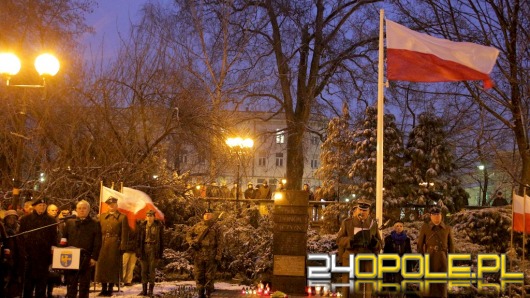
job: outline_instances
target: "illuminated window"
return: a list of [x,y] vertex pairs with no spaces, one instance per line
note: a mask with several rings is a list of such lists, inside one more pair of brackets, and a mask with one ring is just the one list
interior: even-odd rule
[[285,136],[283,131],[277,131],[276,134],[276,142],[277,144],[281,144],[285,143]]

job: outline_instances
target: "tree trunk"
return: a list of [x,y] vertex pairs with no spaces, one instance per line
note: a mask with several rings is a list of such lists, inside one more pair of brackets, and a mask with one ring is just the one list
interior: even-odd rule
[[287,152],[286,175],[287,181],[286,188],[290,190],[301,190],[304,170],[304,161],[303,146],[304,132],[305,132],[303,123],[293,122],[287,121],[287,129],[288,133],[287,138]]

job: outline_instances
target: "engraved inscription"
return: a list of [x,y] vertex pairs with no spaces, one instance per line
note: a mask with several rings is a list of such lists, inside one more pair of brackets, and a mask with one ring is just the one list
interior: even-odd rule
[[306,256],[298,256],[278,255],[274,255],[273,264],[273,275],[296,276],[305,276],[305,267]]

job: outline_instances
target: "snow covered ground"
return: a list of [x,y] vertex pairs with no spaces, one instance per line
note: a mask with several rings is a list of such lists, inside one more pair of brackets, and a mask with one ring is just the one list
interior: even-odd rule
[[[154,292],[155,296],[160,297],[164,295],[173,292],[178,289],[184,291],[191,291],[195,289],[195,281],[173,281],[171,282],[163,282],[155,284]],[[142,284],[135,284],[128,287],[122,287],[118,293],[115,286],[113,297],[138,297],[138,295],[142,289]],[[243,286],[222,282],[216,282],[214,287],[218,290],[224,292],[229,291],[233,291],[235,297],[242,287]],[[66,289],[65,285],[60,287],[54,288],[53,295],[57,297],[66,297]],[[97,295],[100,291],[100,285],[98,284],[95,291],[92,285],[91,290],[90,297],[97,297]],[[224,297],[230,297],[225,295],[224,295]]]

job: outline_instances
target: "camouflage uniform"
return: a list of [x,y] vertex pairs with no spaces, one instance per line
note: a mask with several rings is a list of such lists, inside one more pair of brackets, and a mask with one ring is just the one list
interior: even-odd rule
[[[197,287],[199,294],[199,298],[209,297],[213,291],[214,287],[214,281],[217,264],[221,259],[222,254],[221,237],[221,231],[219,226],[213,219],[201,221],[189,230],[185,238],[192,248],[194,253],[194,274]],[[200,242],[198,240],[204,232],[205,235]]]
[[[141,294],[146,295],[147,284],[149,283],[149,296],[152,296],[155,283],[155,270],[158,260],[162,258],[163,252],[163,225],[158,221],[154,221],[150,226],[146,220],[138,228],[138,241],[137,246],[138,250],[136,254],[141,262],[141,276],[143,289]],[[155,214],[151,210],[148,214]]]

